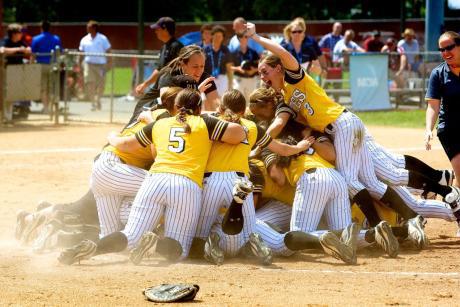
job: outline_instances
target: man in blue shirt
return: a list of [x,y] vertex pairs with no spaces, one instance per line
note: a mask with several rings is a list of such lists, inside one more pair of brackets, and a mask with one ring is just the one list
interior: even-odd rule
[[48,99],[49,77],[51,57],[50,53],[57,48],[62,49],[62,45],[59,36],[53,34],[49,32],[50,27],[50,23],[47,21],[43,21],[41,24],[41,34],[33,37],[31,47],[33,53],[39,55],[36,55],[36,62],[42,64],[41,87],[41,100],[43,104],[43,113],[49,113]]
[[[233,30],[235,31],[235,35],[231,38],[228,44],[228,47],[229,51],[233,53],[238,51],[240,46],[240,44],[239,40],[237,36],[239,34],[241,35],[246,30],[246,26],[245,26],[247,22],[243,17],[237,17],[233,22]],[[248,47],[254,50],[258,53],[259,56],[263,53],[264,49],[261,45],[254,41],[253,39],[249,38],[248,43]]]

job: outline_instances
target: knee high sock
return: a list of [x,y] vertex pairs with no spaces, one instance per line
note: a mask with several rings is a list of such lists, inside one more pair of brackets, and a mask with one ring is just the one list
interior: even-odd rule
[[375,227],[381,220],[374,206],[372,197],[371,196],[369,192],[365,189],[363,189],[356,194],[353,199],[353,202],[356,203],[367,219],[369,224],[371,227]]
[[404,155],[405,161],[405,169],[412,171],[417,171],[415,172],[421,173],[428,177],[437,182],[442,179],[443,171],[439,170],[437,170],[428,165],[422,161],[412,156],[406,155]]
[[381,201],[388,205],[394,210],[402,216],[404,220],[407,220],[416,216],[418,215],[409,207],[407,205],[399,195],[389,186],[388,186],[386,191],[382,198],[381,197]]
[[308,249],[312,249],[321,248],[321,244],[319,242],[318,238],[314,236],[304,232],[300,231],[290,231],[285,235],[284,242],[287,248],[293,251]]
[[120,252],[126,249],[128,245],[128,240],[126,236],[121,232],[115,232],[113,233],[108,235],[103,238],[98,242],[97,243],[96,255]]
[[434,192],[444,197],[452,191],[451,187],[447,186],[440,185],[436,179],[434,180],[428,177],[421,173],[414,171],[409,171],[409,175],[408,186],[413,188],[426,190],[429,191]]

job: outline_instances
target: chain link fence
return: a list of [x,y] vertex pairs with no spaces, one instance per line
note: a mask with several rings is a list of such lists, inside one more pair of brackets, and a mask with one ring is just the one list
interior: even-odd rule
[[[87,55],[104,56],[110,59],[110,65],[102,65],[99,72],[103,76],[99,94],[100,98],[100,106],[94,104],[94,91],[89,91],[80,61],[85,54],[77,51],[73,50],[56,51],[49,54],[38,54],[34,55],[51,55],[51,61],[49,65],[39,64],[5,65],[5,56],[0,53],[0,97],[2,118],[11,120],[11,112],[14,118],[27,118],[28,112],[43,112],[49,115],[50,120],[56,123],[71,121],[99,122],[104,123],[126,123],[131,116],[136,102],[133,91],[140,78],[137,72],[138,62],[143,63],[144,75],[142,79],[146,79],[158,65],[159,53],[143,55],[134,54],[135,51],[119,51],[107,54],[86,54]],[[424,96],[431,70],[442,62],[439,52],[412,53],[416,61],[411,70],[406,70],[398,76],[391,61],[401,55],[397,53],[389,53],[389,71],[388,86],[392,102],[397,107],[402,104],[412,104],[424,108]],[[328,94],[337,101],[344,104],[350,103],[349,76],[351,72],[345,67],[332,67],[328,67],[328,72],[320,81]]]

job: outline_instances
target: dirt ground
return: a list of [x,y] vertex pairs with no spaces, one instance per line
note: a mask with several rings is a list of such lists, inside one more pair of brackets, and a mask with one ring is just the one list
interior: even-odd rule
[[[184,282],[200,284],[201,289],[192,305],[203,305],[312,306],[335,305],[455,305],[459,303],[460,259],[460,239],[455,237],[456,225],[440,220],[429,220],[426,230],[431,241],[431,247],[420,252],[409,249],[402,250],[397,259],[389,259],[378,251],[363,251],[359,253],[358,265],[347,266],[319,252],[302,253],[290,258],[276,258],[271,266],[263,267],[250,260],[229,259],[220,267],[209,265],[203,261],[166,264],[159,259],[148,260],[141,266],[135,266],[128,262],[126,255],[98,256],[79,265],[65,266],[59,264],[57,260],[58,252],[36,255],[28,248],[19,245],[13,238],[16,214],[19,209],[33,210],[38,202],[43,199],[53,202],[73,201],[87,191],[92,160],[105,142],[105,137],[110,130],[118,130],[122,126],[76,124],[55,126],[42,122],[25,122],[12,128],[0,128],[0,166],[1,172],[0,199],[0,305],[117,305],[121,306],[153,304],[144,300],[141,290],[148,286],[171,282]],[[434,144],[435,150],[428,152],[423,151],[423,130],[370,127],[371,132],[378,142],[391,149],[417,156],[435,167],[444,168],[450,166],[438,142]]]

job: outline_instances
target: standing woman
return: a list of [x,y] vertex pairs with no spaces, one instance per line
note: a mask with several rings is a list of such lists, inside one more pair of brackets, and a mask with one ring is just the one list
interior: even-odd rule
[[313,64],[316,63],[314,67],[314,73],[319,75],[321,72],[321,68],[317,62],[322,53],[317,43],[306,35],[306,25],[303,18],[296,18],[284,28],[283,32],[284,36],[284,40],[281,42],[281,46],[291,53],[297,60],[300,65],[309,73],[311,68],[313,68]]
[[206,56],[205,72],[213,76],[217,87],[217,91],[220,97],[228,89],[232,89],[233,77],[233,73],[231,67],[233,66],[233,62],[231,54],[228,48],[224,45],[225,35],[225,28],[219,25],[215,25],[212,30],[212,40],[211,45],[204,48]]
[[[433,69],[429,81],[428,89],[425,98],[427,102],[425,144],[427,150],[431,149],[430,141],[433,137],[432,131],[437,119],[439,119],[437,130],[438,137],[452,165],[456,178],[460,177],[460,141],[458,137],[458,132],[460,128],[460,35],[452,31],[447,31],[440,36],[438,44],[444,62]],[[458,178],[455,183],[458,187]]]

